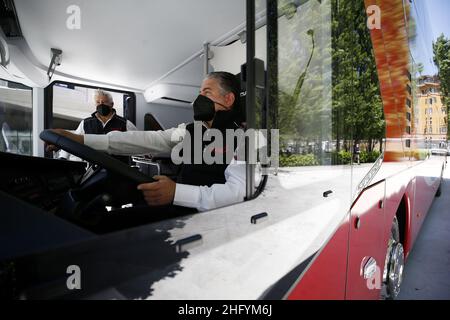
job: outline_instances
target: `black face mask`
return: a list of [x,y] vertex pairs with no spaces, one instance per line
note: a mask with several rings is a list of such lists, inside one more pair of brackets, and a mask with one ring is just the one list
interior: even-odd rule
[[113,108],[109,106],[104,104],[99,104],[96,109],[99,114],[103,116],[107,116],[111,113],[112,109]]
[[221,103],[215,102],[209,98],[200,94],[193,103],[194,115],[194,120],[199,121],[209,121],[214,120],[212,124],[212,128],[221,129],[233,129],[237,126],[234,123],[237,117],[236,110],[232,109],[227,111],[225,110],[221,110],[216,112],[214,105],[216,103],[223,106]]
[[213,119],[215,115],[215,112],[214,101],[213,101],[207,97],[202,95],[199,95],[193,103],[194,116],[194,120],[197,121],[209,121]]

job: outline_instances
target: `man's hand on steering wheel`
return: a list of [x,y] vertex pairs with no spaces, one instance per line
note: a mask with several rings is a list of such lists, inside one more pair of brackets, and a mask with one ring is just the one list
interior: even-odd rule
[[156,182],[141,184],[136,188],[142,192],[145,200],[149,206],[159,206],[171,204],[173,202],[175,194],[176,184],[175,182],[166,176],[154,176],[153,178]]
[[[84,144],[84,136],[71,133],[72,132],[62,129],[49,129],[52,131],[60,135],[70,139],[81,144]],[[60,149],[60,147],[54,145],[46,142],[45,144],[45,148],[48,152],[61,150]]]

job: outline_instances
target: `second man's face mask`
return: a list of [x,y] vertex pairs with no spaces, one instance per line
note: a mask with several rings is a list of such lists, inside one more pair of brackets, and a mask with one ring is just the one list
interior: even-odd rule
[[98,104],[96,109],[99,114],[103,116],[107,116],[111,113],[112,107],[109,106],[104,104],[100,104],[99,106]]

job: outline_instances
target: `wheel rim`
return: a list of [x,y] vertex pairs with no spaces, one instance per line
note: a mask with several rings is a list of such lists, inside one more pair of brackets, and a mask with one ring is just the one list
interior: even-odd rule
[[387,291],[389,298],[393,299],[399,294],[403,276],[404,262],[404,252],[403,247],[401,243],[395,243],[392,249],[390,257],[387,282]]

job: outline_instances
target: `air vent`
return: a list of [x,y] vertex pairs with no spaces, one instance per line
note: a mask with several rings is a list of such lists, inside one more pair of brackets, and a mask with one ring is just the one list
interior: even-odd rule
[[5,36],[9,38],[13,38],[22,37],[22,32],[19,23],[14,4],[12,0],[0,0],[0,26]]
[[144,95],[145,98],[148,103],[155,103],[164,104],[189,108],[192,108],[191,103],[197,96],[200,89],[198,86],[194,86],[181,84],[165,84],[159,84],[145,90]]
[[174,102],[178,102],[190,104],[191,102],[189,101],[178,99],[167,97],[161,97],[162,100],[172,101]]

